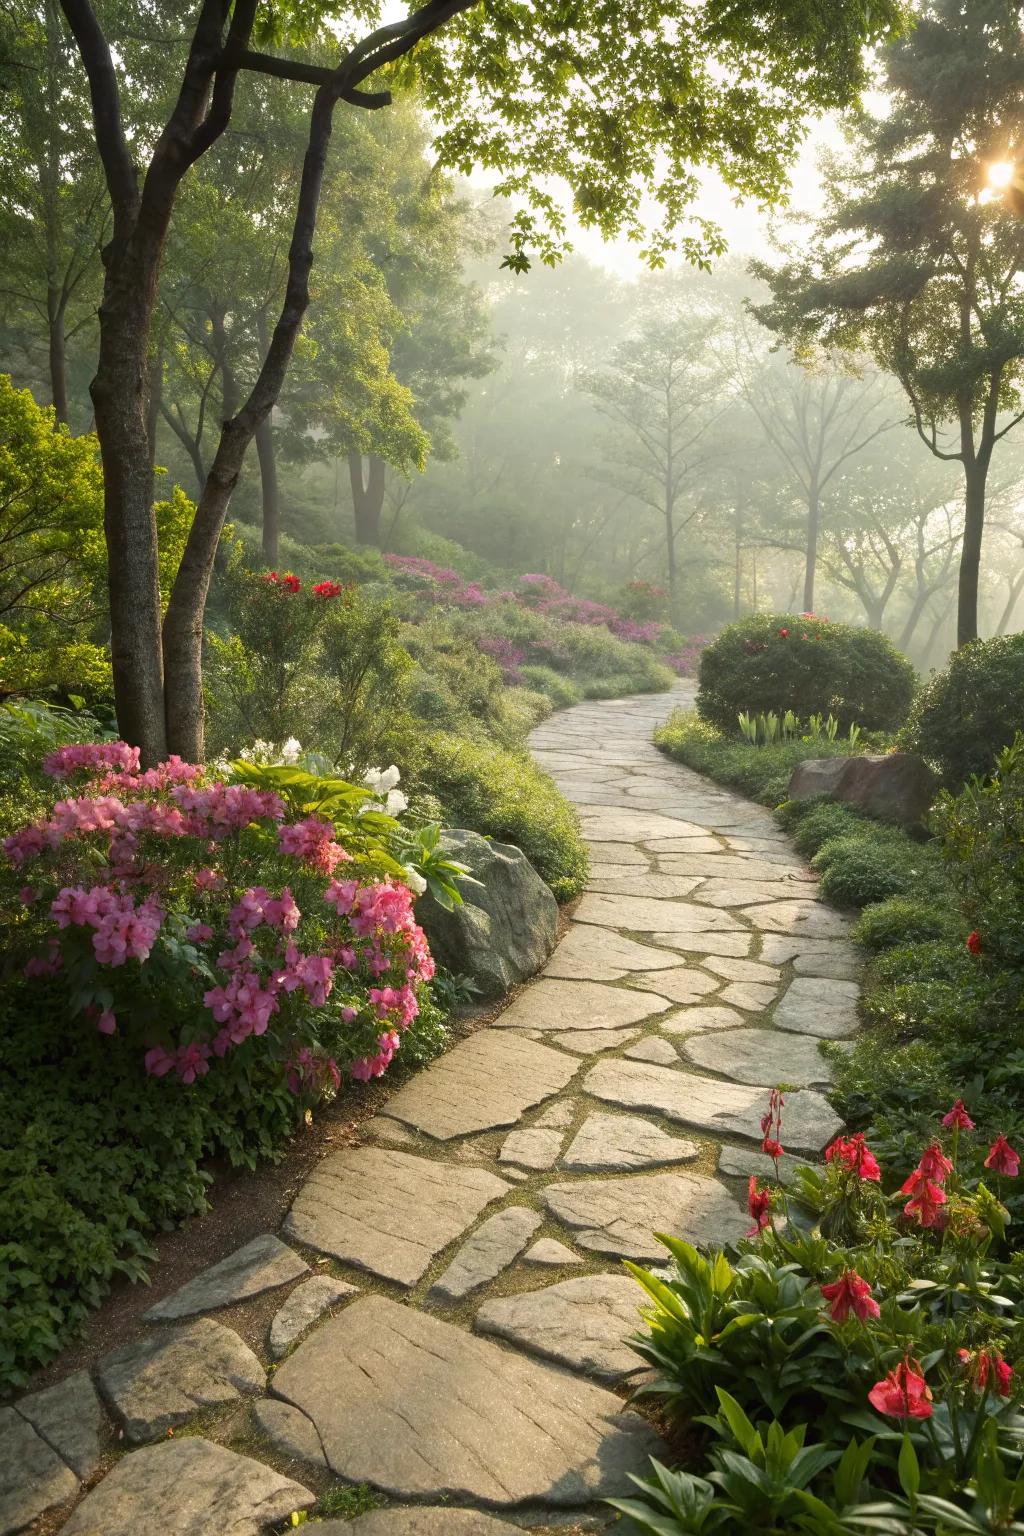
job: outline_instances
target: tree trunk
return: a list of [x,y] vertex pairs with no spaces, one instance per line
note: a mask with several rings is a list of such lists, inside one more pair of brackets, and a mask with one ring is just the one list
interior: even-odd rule
[[957,648],[961,647],[978,637],[978,592],[986,497],[987,463],[965,463],[965,520],[958,586],[957,631]]
[[805,569],[803,595],[803,612],[813,613],[814,607],[817,555],[820,515],[820,501],[817,488],[813,486],[808,497],[808,509],[806,531]]
[[260,421],[254,433],[261,475],[262,507],[262,553],[268,567],[275,568],[279,557],[279,499],[275,444],[271,419],[269,414]]
[[158,424],[163,401],[163,346],[161,340],[153,350],[149,372],[149,395],[147,421],[147,431],[150,459],[155,464],[156,460]]
[[738,504],[735,510],[734,527],[734,573],[733,616],[734,622],[739,620],[741,608],[742,552],[743,519],[741,510]]
[[678,573],[676,553],[674,520],[672,510],[668,508],[665,515],[667,571],[670,621],[674,627],[679,627],[679,613],[678,609],[679,591]]
[[364,483],[363,456],[359,452],[351,451],[348,456],[349,469],[354,511],[356,539],[358,543],[371,545],[378,548],[382,547],[381,523],[385,489],[385,463],[379,456],[372,454],[368,455],[366,479]]
[[69,420],[66,368],[65,310],[59,294],[50,286],[47,296],[48,324],[48,358],[52,401],[58,423],[68,424]]

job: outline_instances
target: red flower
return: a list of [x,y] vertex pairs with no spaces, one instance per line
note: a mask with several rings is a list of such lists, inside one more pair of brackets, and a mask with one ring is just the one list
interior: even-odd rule
[[943,1117],[941,1122],[944,1127],[952,1127],[957,1129],[972,1130],[976,1127],[966,1111],[962,1100],[958,1098],[949,1112]]
[[312,587],[313,596],[323,599],[331,599],[340,596],[343,591],[342,585],[326,578]]
[[1020,1156],[1009,1144],[1004,1134],[1000,1133],[992,1144],[983,1165],[997,1173],[1016,1178],[1019,1172],[1020,1164]]
[[920,1371],[919,1362],[904,1359],[895,1370],[888,1372],[883,1380],[875,1384],[868,1395],[869,1402],[881,1413],[898,1418],[929,1418],[932,1414],[932,1393]]
[[781,1144],[782,1113],[785,1101],[780,1088],[771,1088],[768,1107],[760,1122],[763,1137],[762,1152],[776,1161],[782,1156],[784,1150]]
[[301,582],[299,578],[292,573],[287,573],[281,580],[281,584],[288,592],[293,594],[299,592],[301,588]]
[[966,940],[966,946],[970,953],[976,956],[982,953],[982,943],[980,934],[978,930],[973,930],[968,936]]
[[862,1181],[880,1181],[880,1168],[874,1156],[866,1144],[863,1133],[857,1133],[849,1140],[839,1137],[826,1149],[825,1158],[828,1163],[838,1159],[855,1172]]
[[925,1178],[939,1184],[944,1183],[946,1175],[953,1167],[952,1161],[945,1156],[938,1141],[933,1141],[922,1154],[919,1164],[919,1170]]
[[917,1220],[922,1227],[927,1228],[941,1227],[945,1223],[946,1215],[941,1209],[946,1203],[946,1194],[940,1185],[933,1183],[918,1168],[906,1182],[900,1193],[912,1194],[904,1208],[904,1214]]
[[748,1211],[754,1223],[745,1236],[750,1237],[757,1236],[761,1230],[770,1225],[771,1193],[769,1189],[760,1189],[755,1175],[750,1175],[748,1187]]
[[837,1281],[821,1287],[822,1296],[831,1303],[830,1312],[833,1321],[845,1322],[852,1311],[862,1323],[869,1318],[878,1318],[880,1314],[879,1304],[873,1298],[870,1284],[854,1270],[848,1270],[843,1272]]
[[789,633],[788,628],[783,627],[778,630],[779,637],[784,639],[788,637]]
[[784,1153],[784,1149],[780,1143],[769,1136],[765,1136],[762,1145],[762,1152],[777,1162],[781,1158]]
[[974,1356],[967,1349],[959,1349],[958,1357],[965,1368],[970,1380],[977,1390],[984,1393],[988,1388],[991,1379],[998,1396],[1009,1397],[1014,1371],[996,1349],[980,1349]]

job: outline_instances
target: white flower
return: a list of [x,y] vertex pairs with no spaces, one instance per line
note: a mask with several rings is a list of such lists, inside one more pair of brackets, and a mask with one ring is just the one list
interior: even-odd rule
[[407,866],[405,870],[405,882],[414,895],[418,896],[427,890],[427,882],[417,871]]
[[297,763],[301,755],[301,744],[296,738],[290,737],[284,743],[281,749],[281,762],[287,765],[293,765]]
[[378,796],[382,796],[393,790],[400,780],[400,770],[393,764],[385,770],[374,768],[369,769],[364,776],[363,782]]
[[392,817],[399,817],[408,807],[408,798],[403,792],[393,789],[387,794],[386,805],[386,814]]

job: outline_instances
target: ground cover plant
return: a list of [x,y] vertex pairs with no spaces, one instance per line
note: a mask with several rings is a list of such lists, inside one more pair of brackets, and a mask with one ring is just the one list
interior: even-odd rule
[[971,643],[952,653],[946,668],[934,675],[922,688],[899,739],[900,745],[924,756],[936,768],[946,789],[957,790],[973,776],[988,776],[998,751],[1011,743],[1024,717],[1024,635],[1014,634]]
[[[903,1181],[877,1157],[862,1134],[837,1138],[826,1151],[824,1167],[804,1169],[792,1196],[771,1178],[749,1180],[750,1233],[734,1252],[702,1255],[686,1242],[660,1235],[673,1263],[666,1277],[629,1265],[649,1298],[634,1347],[656,1374],[641,1390],[671,1423],[699,1436],[696,1470],[673,1471],[657,1463],[633,1499],[613,1501],[641,1531],[661,1536],[739,1529],[831,1535],[871,1530],[902,1536],[925,1531],[947,1533],[1019,1530],[1024,1491],[1020,1460],[1022,1331],[1018,1318],[1024,1271],[1006,1243],[1009,1214],[1002,1200],[1020,1174],[1020,1154],[1001,1131],[976,1124],[959,1099],[945,1113],[932,1109],[928,1133],[917,1144],[917,1164]],[[764,1120],[766,1171],[782,1153],[785,1096],[774,1089]]]

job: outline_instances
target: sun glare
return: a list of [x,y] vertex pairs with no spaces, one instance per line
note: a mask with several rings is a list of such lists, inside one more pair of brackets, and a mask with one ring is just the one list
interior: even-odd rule
[[1009,161],[995,161],[988,166],[987,176],[991,187],[997,190],[1003,190],[1009,187],[1014,179],[1016,168],[1014,163]]

